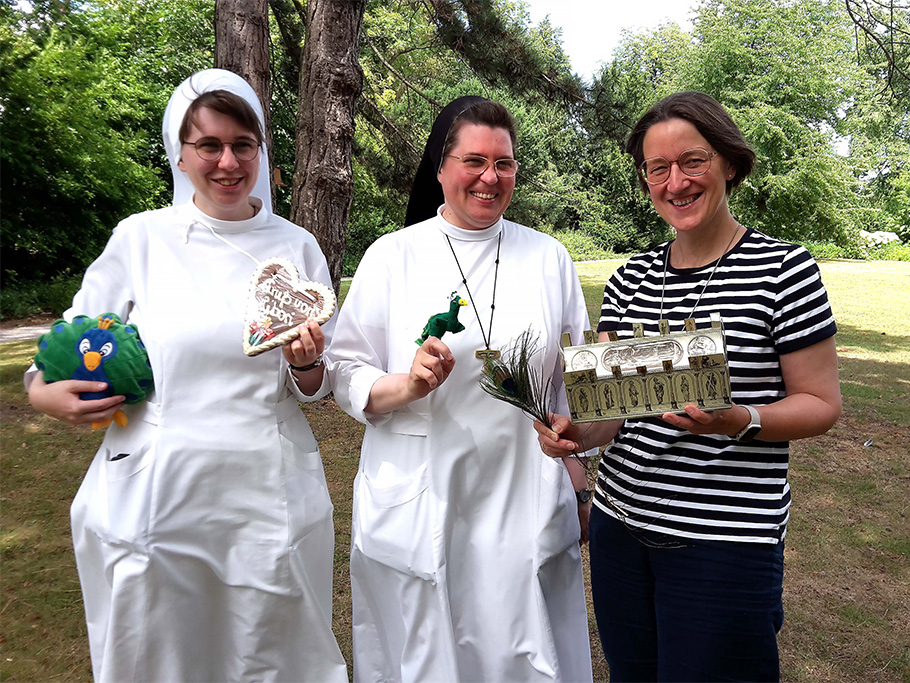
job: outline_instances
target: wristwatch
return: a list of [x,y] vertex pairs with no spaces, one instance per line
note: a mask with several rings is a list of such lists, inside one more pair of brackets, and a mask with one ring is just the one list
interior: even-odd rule
[[576,492],[577,501],[579,505],[588,503],[592,498],[593,494],[590,489],[584,489]]
[[744,443],[752,441],[758,435],[762,428],[760,416],[757,410],[753,406],[746,405],[744,406],[750,414],[750,422],[738,433],[734,437],[736,440]]

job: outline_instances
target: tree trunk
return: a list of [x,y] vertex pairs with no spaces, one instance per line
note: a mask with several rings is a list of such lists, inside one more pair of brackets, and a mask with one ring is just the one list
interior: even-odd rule
[[291,220],[314,233],[327,260],[334,287],[338,292],[346,244],[346,232],[353,190],[352,151],[355,103],[362,90],[363,74],[359,64],[360,36],[366,0],[309,0],[298,106],[296,164],[293,181]]
[[[271,94],[269,51],[268,0],[215,0],[215,67],[231,71],[247,80],[259,97],[264,113],[264,134],[269,154],[268,165],[259,172],[271,173],[273,153],[270,112]],[[272,204],[275,205],[275,187],[272,181]]]

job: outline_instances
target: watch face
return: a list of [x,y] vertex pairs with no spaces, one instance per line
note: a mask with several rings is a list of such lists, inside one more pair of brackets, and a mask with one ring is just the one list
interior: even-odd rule
[[734,437],[738,441],[743,442],[747,442],[751,441],[757,437],[762,428],[759,413],[752,406],[745,406],[750,414],[750,421],[742,431]]
[[578,503],[582,504],[586,503],[590,501],[592,497],[592,491],[588,489],[584,490],[578,491],[577,490],[576,495]]
[[761,430],[761,425],[751,425],[744,431],[738,439],[741,442],[748,442],[753,440],[758,434]]

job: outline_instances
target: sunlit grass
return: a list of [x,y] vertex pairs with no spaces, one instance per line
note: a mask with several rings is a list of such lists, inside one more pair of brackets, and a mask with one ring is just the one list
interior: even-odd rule
[[592,329],[596,329],[600,314],[604,285],[616,269],[624,263],[626,259],[611,259],[611,260],[577,263],[576,267],[586,302],[589,316],[592,325]]
[[[840,329],[837,339],[845,404],[844,418],[826,435],[793,444],[790,476],[794,501],[786,548],[785,604],[786,622],[780,638],[784,681],[810,683],[863,680],[886,682],[910,681],[910,589],[910,400],[910,347],[908,343],[910,263],[829,263],[820,264]],[[74,429],[31,411],[20,381],[35,349],[34,341],[0,345],[0,396],[2,403],[0,482],[0,549],[3,558],[0,609],[3,643],[0,679],[88,681],[91,675],[81,597],[73,558],[69,527],[69,505],[103,434],[86,429]],[[351,620],[348,575],[352,479],[356,473],[363,427],[343,414],[332,401],[323,401],[304,408],[320,444],[335,511],[335,560],[334,631],[349,662]],[[603,284],[623,260],[577,264],[592,324],[598,320]],[[597,681],[606,677],[592,616],[589,612]]]
[[838,341],[839,353],[842,357],[860,360],[874,359],[878,362],[910,364],[910,263],[885,261],[867,262],[851,262],[829,261],[820,263],[820,268],[839,327]]

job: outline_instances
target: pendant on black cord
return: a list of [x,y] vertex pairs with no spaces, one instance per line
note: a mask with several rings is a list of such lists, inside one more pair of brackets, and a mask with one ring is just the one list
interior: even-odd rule
[[502,241],[502,231],[498,238],[494,275],[493,292],[490,308],[490,321],[488,331],[485,332],[463,270],[448,235],[445,236],[460,274],[475,315],[485,345],[484,349],[475,350],[475,357],[486,364],[493,360],[499,359],[501,355],[500,350],[490,348],[489,345],[492,340],[492,331],[493,317],[495,310],[496,284],[498,280],[499,254]]

